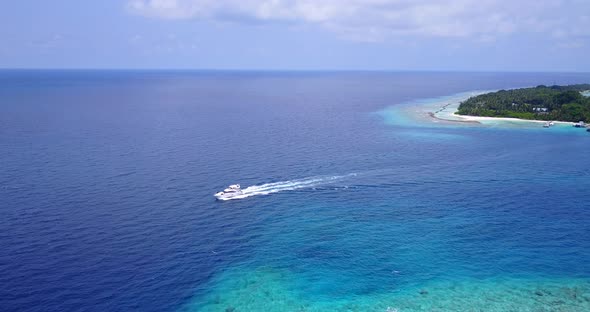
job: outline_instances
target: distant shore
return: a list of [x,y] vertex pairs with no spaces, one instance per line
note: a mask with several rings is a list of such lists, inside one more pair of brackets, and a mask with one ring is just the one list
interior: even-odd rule
[[454,112],[454,115],[467,116],[463,119],[474,120],[500,120],[514,122],[529,121],[533,123],[545,123],[552,121],[563,123],[576,123],[581,120],[590,120],[590,115],[587,110],[590,106],[590,98],[586,96],[590,88],[590,84],[571,84],[569,85],[557,85],[549,86],[541,85],[534,87],[519,88],[486,93],[475,96],[462,101],[458,107],[458,112]]
[[[428,112],[428,114],[431,118],[442,121],[460,123],[481,124],[486,121],[500,121],[524,123],[536,123],[543,124],[549,122],[548,120],[542,120],[526,119],[506,117],[491,117],[483,116],[461,115],[457,114],[461,100],[458,101],[444,104],[434,112]],[[553,123],[560,124],[570,125],[574,122],[566,121],[556,121]]]

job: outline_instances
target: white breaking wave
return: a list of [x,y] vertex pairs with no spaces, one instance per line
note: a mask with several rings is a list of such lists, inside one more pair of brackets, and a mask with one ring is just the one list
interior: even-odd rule
[[316,187],[336,182],[346,178],[357,174],[347,174],[349,175],[335,176],[312,177],[300,179],[276,182],[250,186],[242,189],[242,194],[228,198],[220,198],[224,200],[240,199],[260,195],[266,195],[281,192]]

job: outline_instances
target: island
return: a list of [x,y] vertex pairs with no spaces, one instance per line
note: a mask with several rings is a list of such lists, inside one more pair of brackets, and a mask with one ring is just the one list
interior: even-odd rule
[[495,92],[487,93],[471,97],[460,103],[456,114],[461,115],[490,117],[503,117],[524,119],[531,120],[543,120],[548,121],[553,120],[575,122],[582,121],[586,122],[590,121],[590,97],[587,96],[590,89],[590,84],[574,84],[576,85],[558,86],[547,86],[541,85],[531,88],[524,88],[509,90],[502,90]]

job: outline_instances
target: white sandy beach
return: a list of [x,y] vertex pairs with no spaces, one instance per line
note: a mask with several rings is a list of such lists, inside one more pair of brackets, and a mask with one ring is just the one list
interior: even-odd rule
[[[481,116],[459,115],[455,113],[457,111],[453,112],[454,117],[460,120],[469,121],[501,121],[520,122],[543,123],[543,124],[547,122],[546,120],[532,120],[516,118],[502,117],[487,117]],[[554,121],[554,123],[559,124],[568,124],[570,125],[574,123],[567,121]]]

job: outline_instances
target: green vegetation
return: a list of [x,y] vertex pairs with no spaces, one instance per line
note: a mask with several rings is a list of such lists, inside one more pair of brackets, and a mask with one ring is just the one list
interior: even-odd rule
[[574,122],[581,121],[590,122],[590,97],[582,95],[582,92],[590,90],[590,84],[576,84],[578,85],[558,86],[547,86],[541,85],[534,88],[526,88],[510,90],[502,90],[495,92],[484,94],[470,98],[460,104],[457,114],[463,115],[497,117],[509,117],[525,119],[550,120],[570,121]]

